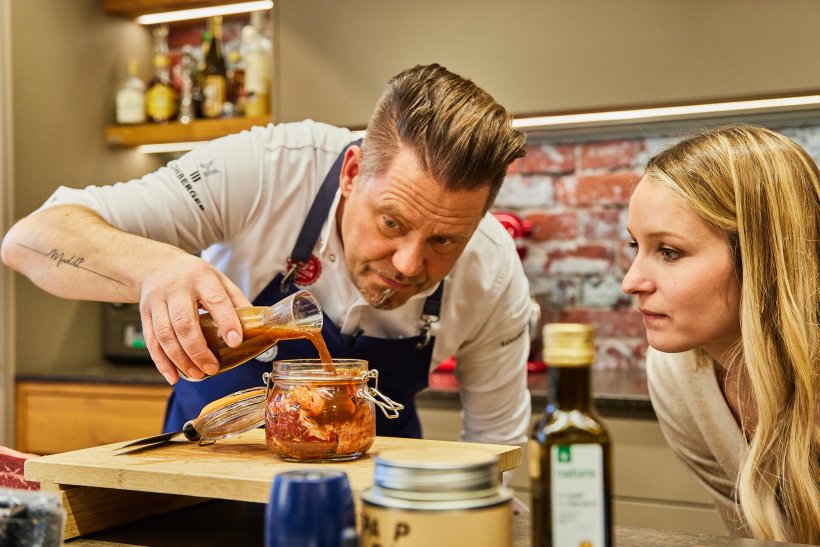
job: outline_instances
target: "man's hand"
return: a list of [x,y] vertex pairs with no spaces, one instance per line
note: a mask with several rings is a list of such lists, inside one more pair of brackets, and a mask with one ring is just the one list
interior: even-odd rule
[[194,379],[216,372],[219,365],[207,346],[198,321],[199,307],[211,312],[228,345],[235,346],[242,341],[241,326],[234,309],[251,304],[234,283],[207,262],[176,247],[119,230],[106,223],[97,213],[81,205],[60,205],[36,213],[18,221],[3,239],[1,256],[4,263],[25,275],[41,288],[57,296],[66,298],[128,303],[139,302],[146,345],[159,370],[172,385],[178,378],[177,367]]
[[252,305],[239,288],[221,272],[200,258],[179,251],[170,261],[166,258],[148,275],[143,279],[140,297],[140,309],[146,345],[157,368],[170,384],[175,384],[179,377],[177,368],[191,378],[200,379],[207,375],[215,375],[219,368],[218,361],[208,347],[199,324],[199,308],[204,309],[210,313],[227,344],[234,348],[242,342],[242,330],[235,308]]

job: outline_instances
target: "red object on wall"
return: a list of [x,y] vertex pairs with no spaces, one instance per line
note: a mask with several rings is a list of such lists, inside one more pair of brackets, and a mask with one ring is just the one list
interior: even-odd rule
[[517,215],[507,212],[494,212],[493,215],[504,227],[513,238],[516,244],[517,251],[521,261],[526,257],[527,251],[524,241],[532,235],[533,228],[532,224],[529,220],[523,219]]

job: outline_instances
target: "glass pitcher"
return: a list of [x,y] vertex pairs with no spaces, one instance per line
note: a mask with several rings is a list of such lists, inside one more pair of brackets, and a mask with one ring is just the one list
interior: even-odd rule
[[[227,345],[210,314],[206,313],[200,315],[199,322],[209,348],[218,360],[219,368],[215,375],[228,371],[263,353],[281,340],[304,338],[309,339],[316,347],[322,362],[332,362],[321,334],[323,319],[322,311],[318,302],[310,292],[302,290],[291,295],[270,306],[254,306],[235,309],[243,330],[243,342],[238,346],[233,348]],[[178,368],[180,378],[191,381],[199,381],[213,376],[207,374],[201,379],[191,377]]]

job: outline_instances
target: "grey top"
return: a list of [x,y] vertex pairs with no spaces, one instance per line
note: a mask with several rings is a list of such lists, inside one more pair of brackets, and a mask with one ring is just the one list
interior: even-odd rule
[[740,507],[734,500],[735,487],[741,464],[749,452],[740,428],[720,389],[712,365],[697,370],[694,352],[667,354],[649,348],[647,355],[647,374],[650,398],[663,433],[672,450],[692,472],[697,480],[710,494],[729,532],[734,536],[752,537],[750,533],[742,524],[743,518]]

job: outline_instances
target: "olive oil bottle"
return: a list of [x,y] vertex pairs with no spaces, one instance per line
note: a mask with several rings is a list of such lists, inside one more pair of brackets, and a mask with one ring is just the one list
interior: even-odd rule
[[566,546],[605,547],[612,545],[611,479],[610,443],[608,433],[595,412],[590,393],[590,368],[595,356],[595,332],[593,326],[582,324],[546,324],[543,331],[544,359],[548,366],[548,385],[546,413],[534,427],[529,444],[529,467],[532,490],[532,505],[533,547],[562,547]]

